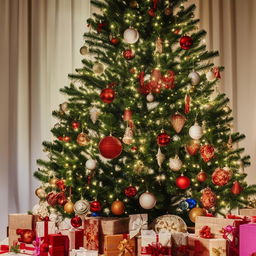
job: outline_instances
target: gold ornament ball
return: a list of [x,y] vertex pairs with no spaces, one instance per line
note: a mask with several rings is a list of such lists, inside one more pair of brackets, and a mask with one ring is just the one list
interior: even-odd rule
[[206,211],[202,208],[196,207],[197,208],[193,208],[189,213],[189,217],[192,222],[195,223],[197,215],[198,216],[204,216],[206,215]]
[[74,211],[74,204],[70,201],[68,201],[64,206],[64,211],[69,214],[73,213]]
[[47,198],[46,197],[47,195],[44,189],[40,188],[37,188],[35,191],[36,196],[41,199]]
[[56,186],[56,184],[58,180],[56,177],[53,177],[49,182],[51,186]]
[[87,55],[89,52],[89,50],[87,46],[82,46],[80,49],[80,54],[83,55]]
[[113,202],[111,206],[111,212],[115,215],[122,215],[124,213],[125,209],[124,203],[121,201],[117,200]]
[[104,71],[105,68],[103,64],[101,63],[96,63],[92,66],[94,67],[92,68],[94,73],[97,75],[101,75]]
[[129,4],[130,8],[137,8],[138,6],[138,2],[136,1],[131,1]]

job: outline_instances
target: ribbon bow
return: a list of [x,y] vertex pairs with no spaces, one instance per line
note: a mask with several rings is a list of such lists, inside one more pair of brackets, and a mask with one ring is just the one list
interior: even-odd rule
[[148,245],[148,251],[150,252],[151,256],[164,256],[166,253],[166,247],[163,247],[161,243],[157,242],[158,243],[153,243]]
[[120,252],[119,252],[118,256],[123,256],[127,254],[128,252],[131,255],[133,255],[133,249],[131,245],[130,246],[129,241],[128,239],[124,239],[119,243],[118,247],[117,247]]
[[200,237],[204,238],[209,239],[214,237],[214,234],[211,233],[211,228],[209,226],[205,226],[199,231]]
[[132,221],[132,224],[129,235],[130,235],[130,239],[131,239],[137,235],[143,228],[143,227],[147,226],[147,220],[145,219],[140,215],[138,216],[137,217],[133,223]]

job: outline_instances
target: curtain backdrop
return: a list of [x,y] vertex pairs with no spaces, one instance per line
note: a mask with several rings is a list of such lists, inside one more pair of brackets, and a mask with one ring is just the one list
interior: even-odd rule
[[[86,21],[92,11],[89,0],[0,0],[0,71],[1,85],[0,104],[1,110],[0,155],[1,171],[0,188],[1,200],[0,217],[0,239],[6,236],[7,216],[9,212],[25,212],[30,209],[36,201],[34,191],[38,183],[31,174],[37,169],[36,159],[44,157],[41,144],[43,140],[51,140],[50,130],[56,121],[51,115],[52,110],[56,109],[60,103],[66,99],[59,92],[59,88],[69,84],[67,74],[73,72],[76,67],[81,67],[79,49],[83,43],[82,35],[87,30]],[[231,100],[230,107],[234,109],[235,124],[234,129],[246,134],[247,138],[241,144],[252,157],[252,167],[247,169],[249,183],[256,183],[256,175],[254,171],[256,152],[256,104],[255,97],[256,93],[255,78],[256,55],[255,44],[256,35],[255,31],[256,23],[256,1],[252,0],[190,0],[198,5],[196,16],[201,18],[200,27],[205,29],[208,33],[206,40],[209,49],[220,50],[220,57],[214,60],[216,64],[225,65],[225,71],[219,87],[221,91],[226,92]]]

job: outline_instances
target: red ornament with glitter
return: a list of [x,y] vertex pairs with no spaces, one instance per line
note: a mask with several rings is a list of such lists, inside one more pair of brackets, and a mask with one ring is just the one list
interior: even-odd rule
[[185,114],[191,113],[190,112],[190,107],[191,99],[190,95],[186,94],[185,96],[184,103],[185,101],[184,110]]
[[170,135],[168,135],[163,129],[161,132],[157,137],[157,144],[160,146],[166,146],[170,143],[171,139]]
[[116,95],[115,91],[111,88],[107,88],[103,89],[100,95],[101,100],[105,103],[112,103],[114,100]]
[[127,187],[124,191],[125,195],[128,197],[132,197],[136,196],[137,192],[137,191],[136,187],[132,186]]
[[57,196],[57,201],[58,205],[64,206],[67,202],[67,199],[65,193],[61,192],[62,193],[58,193]]
[[196,177],[199,182],[205,182],[207,179],[207,173],[201,170],[197,175],[197,177]]
[[102,208],[101,203],[98,201],[96,200],[90,203],[90,211],[93,212],[100,212]]
[[196,155],[198,152],[200,148],[200,141],[198,140],[191,140],[185,147],[188,154],[192,156]]
[[66,187],[65,182],[63,179],[60,179],[56,181],[56,186],[61,190],[65,190]]
[[131,49],[126,49],[128,50],[124,50],[123,53],[123,57],[127,60],[132,60],[135,56],[135,54],[133,50]]
[[215,169],[215,170],[212,175],[212,180],[213,184],[217,185],[218,186],[223,186],[227,184],[230,180],[232,176],[232,173],[230,169],[226,168],[219,168]]
[[204,208],[209,209],[215,206],[216,204],[217,198],[215,193],[209,188],[205,188],[202,192],[201,200],[200,198],[202,204]]
[[180,45],[182,49],[187,50],[191,48],[193,44],[193,41],[191,37],[187,36],[182,36],[180,39]]
[[79,129],[80,125],[80,123],[76,121],[73,121],[71,124],[72,128],[75,130]]
[[123,117],[124,121],[131,121],[132,119],[132,111],[130,109],[126,109],[125,108]]
[[46,199],[48,203],[50,206],[54,206],[57,205],[58,201],[58,193],[54,192],[50,192],[47,196]]
[[214,159],[215,154],[215,150],[213,146],[209,144],[207,144],[205,145],[200,148],[200,152],[201,156],[205,163],[206,161],[206,163],[209,162],[213,157]]
[[164,76],[162,78],[162,82],[167,90],[168,89],[170,88],[173,89],[175,88],[175,75],[174,71],[170,70],[168,70]]

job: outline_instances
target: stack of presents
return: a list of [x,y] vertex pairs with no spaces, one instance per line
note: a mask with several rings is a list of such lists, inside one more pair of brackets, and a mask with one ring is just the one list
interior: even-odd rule
[[0,254],[5,254],[8,250],[22,255],[61,256],[95,256],[99,255],[110,256],[133,256],[137,255],[146,256],[223,256],[227,255],[232,256],[251,256],[256,255],[256,225],[255,221],[256,209],[244,209],[240,211],[240,215],[229,215],[225,217],[210,217],[200,216],[196,217],[194,233],[188,233],[186,224],[180,217],[173,215],[165,215],[158,218],[149,225],[147,214],[138,214],[123,218],[86,217],[82,218],[83,224],[80,228],[75,228],[70,225],[70,221],[66,219],[57,224],[48,218],[41,219],[37,216],[26,214],[9,214],[9,245],[6,244],[0,245]]

